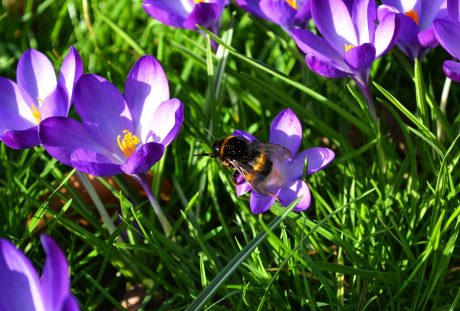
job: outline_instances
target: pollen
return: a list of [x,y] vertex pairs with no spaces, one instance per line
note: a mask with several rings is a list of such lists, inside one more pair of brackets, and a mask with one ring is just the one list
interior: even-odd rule
[[297,10],[297,0],[286,0],[286,1],[292,8]]
[[194,0],[194,3],[206,3],[206,0]]
[[120,135],[118,135],[117,138],[118,145],[121,150],[126,157],[130,157],[134,152],[135,150],[135,146],[140,142],[139,138],[135,135],[133,135],[130,131],[125,129],[126,130],[123,130],[124,135],[122,140]]
[[37,123],[40,123],[41,121],[41,114],[36,105],[34,104],[33,103],[31,109],[32,115]]
[[418,13],[414,10],[410,10],[410,11],[405,12],[405,16],[406,15],[410,18],[418,25],[419,25],[419,17]]
[[355,47],[351,44],[345,44],[345,52],[347,52],[353,48]]

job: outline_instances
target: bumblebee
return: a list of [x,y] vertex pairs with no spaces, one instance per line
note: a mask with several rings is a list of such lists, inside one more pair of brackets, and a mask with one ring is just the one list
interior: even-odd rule
[[263,195],[272,194],[271,189],[276,188],[278,184],[281,184],[283,173],[281,164],[292,157],[291,151],[280,145],[248,140],[237,136],[231,136],[214,142],[212,146],[212,152],[207,155],[213,158],[217,158],[221,163],[227,167],[235,169],[233,176],[234,183],[236,183],[236,179],[240,173],[255,191]]

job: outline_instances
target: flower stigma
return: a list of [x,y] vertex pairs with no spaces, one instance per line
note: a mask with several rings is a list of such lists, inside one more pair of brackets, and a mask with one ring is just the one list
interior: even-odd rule
[[286,0],[286,1],[292,8],[297,9],[297,0]]
[[415,10],[412,10],[405,12],[405,16],[406,15],[410,18],[418,25],[419,25],[419,18],[418,14]]
[[121,135],[118,135],[117,138],[118,145],[121,150],[126,157],[130,157],[134,152],[135,151],[135,147],[139,142],[140,141],[138,137],[137,136],[132,134],[129,130],[125,129],[126,130],[123,130],[124,135],[123,139],[121,139]]
[[206,3],[206,0],[194,0],[194,3]]
[[345,44],[345,52],[347,52],[353,48],[354,48],[354,45],[350,44]]
[[[37,123],[40,123],[41,121],[41,114],[38,108],[35,104],[32,104],[31,110],[32,114],[32,115]],[[43,104],[43,100],[41,98],[37,97],[37,100],[42,104]]]

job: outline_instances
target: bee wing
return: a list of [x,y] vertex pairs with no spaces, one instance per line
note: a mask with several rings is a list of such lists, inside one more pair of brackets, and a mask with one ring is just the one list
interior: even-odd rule
[[229,161],[233,168],[237,171],[244,177],[245,181],[249,183],[251,187],[259,193],[262,194],[267,194],[267,190],[264,188],[260,186],[260,181],[265,179],[266,176],[265,176],[259,172],[256,172],[251,165],[242,163],[235,161],[229,160]]
[[289,159],[293,156],[290,150],[282,146],[277,144],[265,143],[258,143],[258,148],[267,155],[268,159],[269,159],[273,162],[281,162]]

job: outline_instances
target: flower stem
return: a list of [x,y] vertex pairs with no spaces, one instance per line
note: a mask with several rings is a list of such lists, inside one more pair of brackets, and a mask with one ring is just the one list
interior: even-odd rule
[[145,174],[139,175],[135,174],[137,175],[132,175],[133,178],[136,179],[143,189],[147,195],[148,198],[152,206],[154,211],[157,216],[160,223],[166,236],[170,236],[169,235],[171,231],[171,225],[164,214],[159,204],[151,190],[149,183]]
[[[446,79],[443,88],[440,101],[440,111],[445,115],[447,104],[450,89],[452,80],[451,79],[446,77]],[[439,140],[442,140],[443,136],[442,125],[440,121],[437,121],[437,136]]]
[[355,81],[364,96],[365,97],[369,112],[371,116],[377,125],[377,115],[370,89],[369,84],[368,78],[361,79],[359,78],[355,78]]

